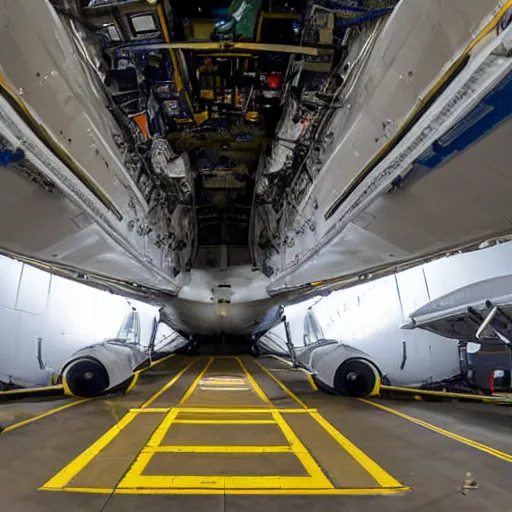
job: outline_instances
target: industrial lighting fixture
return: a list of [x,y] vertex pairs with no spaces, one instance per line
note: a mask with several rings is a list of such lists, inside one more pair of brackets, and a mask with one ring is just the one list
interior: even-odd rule
[[158,2],[158,0],[146,0],[149,5],[153,6],[157,4]]

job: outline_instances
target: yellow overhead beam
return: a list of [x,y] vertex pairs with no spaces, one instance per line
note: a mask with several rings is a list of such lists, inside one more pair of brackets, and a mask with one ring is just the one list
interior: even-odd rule
[[[245,42],[240,42],[225,41],[221,42],[173,42],[159,43],[139,44],[132,47],[139,50],[174,50],[179,49],[195,51],[225,51],[236,50],[259,51],[299,54],[313,56],[330,55],[334,52],[329,49],[302,46]],[[125,49],[130,48],[131,44],[123,47]]]

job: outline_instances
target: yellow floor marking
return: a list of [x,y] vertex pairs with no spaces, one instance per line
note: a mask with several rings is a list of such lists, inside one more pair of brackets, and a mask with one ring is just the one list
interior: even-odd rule
[[307,372],[303,372],[305,373],[309,383],[314,391],[319,391],[318,387],[315,382],[311,374]]
[[173,408],[169,407],[170,408],[143,408],[145,409],[139,408],[131,408],[130,411],[138,414],[141,413],[166,413],[170,412]]
[[[128,487],[126,488],[141,487],[147,487],[144,485],[140,485],[139,481],[143,472],[148,464],[149,464],[154,454],[154,451],[146,451],[146,446],[139,454],[118,485],[118,488]],[[168,484],[172,481],[171,477],[167,477],[167,485],[164,484],[162,487],[168,487]],[[165,431],[162,437],[162,439],[165,435]]]
[[[143,488],[224,489],[228,488],[243,489],[334,489],[333,485],[318,466],[312,456],[277,410],[271,412],[274,421],[280,428],[288,442],[289,446],[167,446],[161,444],[171,426],[177,419],[180,409],[173,407],[151,437],[119,484],[118,488]],[[155,453],[181,453],[293,453],[299,460],[308,473],[309,477],[260,476],[256,477],[242,476],[186,476],[164,475],[142,475]],[[272,405],[269,399],[249,372],[239,357],[235,357],[258,396],[268,404]],[[191,386],[192,392],[197,386],[213,359],[209,362]],[[195,408],[200,412],[204,414],[208,408]],[[268,414],[270,409],[266,408],[257,412]],[[182,400],[186,400],[191,394],[189,389]],[[233,408],[223,408],[231,413],[233,413]],[[248,409],[240,408],[238,410],[245,413]],[[219,412],[219,408],[211,408],[214,412]],[[182,408],[186,411],[190,412],[189,408]],[[216,420],[208,420],[215,424]]]
[[173,386],[179,379],[189,368],[195,364],[196,360],[195,360],[190,363],[176,375],[158,391],[153,395],[145,402],[141,405],[141,409],[145,409],[150,405],[165,392]]
[[365,399],[359,399],[360,401],[378,408],[382,410],[395,415],[409,421],[428,429],[464,444],[508,462],[512,462],[512,455],[498,450],[478,442],[451,432],[396,410]]
[[[128,393],[132,391],[132,390],[136,385],[138,381],[141,371],[138,371],[134,373],[131,381],[127,389],[126,388],[126,393]],[[67,386],[67,382],[65,387],[67,393],[70,393],[69,386]]]
[[329,495],[382,495],[399,494],[410,491],[410,488],[405,486],[396,488],[367,488],[333,489],[243,489],[172,489],[168,488],[140,489],[118,489],[96,488],[83,488],[69,487],[62,489],[40,489],[47,491],[55,491],[75,493],[119,494],[122,495],[225,495]]
[[179,404],[184,404],[190,397],[197,387],[199,383],[205,374],[212,363],[213,363],[214,359],[213,357],[210,357],[208,362],[205,366],[204,368],[199,374],[180,401]]
[[100,453],[113,439],[117,437],[124,428],[136,417],[136,413],[128,412],[121,420],[76,458],[41,487],[41,489],[62,489]]
[[337,443],[359,463],[382,487],[403,487],[400,483],[351,442],[344,436],[322,416],[318,413],[311,413],[311,416],[335,439]]
[[281,371],[300,371],[305,374],[307,378],[310,385],[314,391],[319,391],[319,390],[312,376],[309,372],[302,368],[298,367],[299,368],[294,368],[292,363],[289,361],[276,355],[268,354],[263,357],[271,358],[275,359],[287,365],[291,369],[274,369]]
[[285,385],[276,377],[270,372],[260,363],[255,359],[254,362],[269,376],[283,389],[286,393],[302,407],[305,409],[308,409],[308,406],[299,398]]
[[264,402],[270,404],[268,405],[273,405],[268,397],[256,381],[252,376],[242,361],[240,357],[235,357],[235,358],[243,370],[249,382],[257,394]]
[[317,488],[334,488],[333,484],[329,481],[312,456],[288,424],[279,413],[276,412],[271,414],[281,429],[285,437],[288,441],[293,452],[297,457],[308,473],[315,482]]
[[[275,407],[250,408],[238,407],[190,407],[150,408],[151,403],[176,382],[193,363],[193,361],[139,408],[134,408],[111,429],[44,485],[40,490],[96,493],[139,494],[243,494],[337,495],[374,495],[404,492],[410,489],[401,485],[345,438],[314,409],[310,409],[277,379],[270,375],[289,395],[301,405],[303,409],[282,409]],[[284,476],[196,475],[192,476],[160,475],[143,475],[147,467],[156,453],[202,453],[257,454],[266,453],[283,454],[294,453],[309,476]],[[115,489],[66,487],[138,414],[155,412],[166,415]],[[351,456],[369,472],[382,488],[336,489],[316,462],[311,454],[282,416],[291,413],[310,414]],[[288,442],[288,446],[216,445],[161,445],[173,423],[194,424],[224,424],[228,425],[257,424],[277,424]],[[235,420],[215,419],[215,414],[233,414],[242,413],[271,414],[273,419]],[[273,405],[240,358],[231,356],[238,361],[253,389],[269,406]],[[180,403],[186,401],[197,387],[215,358],[211,358],[184,395]],[[180,413],[212,414],[214,419],[178,419]]]
[[425,390],[416,388],[408,388],[393,386],[381,385],[380,389],[384,391],[394,391],[402,393],[408,393],[420,396],[422,395],[433,396],[444,398],[451,398],[468,399],[473,400],[503,404],[501,403],[512,403],[511,399],[503,395],[479,395],[463,393],[457,393],[442,391]]
[[165,445],[161,445],[153,450],[158,453],[293,453],[291,446],[264,446],[234,445],[225,445],[219,446],[215,445],[211,446],[201,445],[193,446],[189,445],[177,445],[173,446]]
[[177,416],[179,411],[173,408],[167,415],[154,432],[145,446],[143,451],[147,448],[155,448],[159,446],[163,440],[165,436],[171,425]]
[[176,420],[172,423],[177,424],[208,424],[239,425],[247,425],[252,424],[256,425],[269,424],[275,424],[274,420]]
[[[92,398],[81,398],[71,403],[55,408],[23,421],[6,427],[0,434],[4,434],[8,432],[19,428],[44,418],[69,408],[92,400]],[[160,359],[152,364],[147,368],[136,372],[136,376],[130,385],[126,392],[133,388],[138,378],[139,374],[150,369],[168,359],[175,356],[175,354],[170,354],[170,355]],[[63,389],[63,386],[51,386],[47,388],[41,388],[44,389],[57,389],[55,390]]]
[[24,426],[59,412],[72,407],[92,400],[93,399],[81,399],[50,410],[28,419],[11,425],[5,428],[1,433],[1,435]]
[[[206,476],[161,476],[163,475],[150,476],[138,475],[140,476],[131,475],[130,478],[125,477],[118,487],[120,489],[124,489],[128,488],[133,489],[187,489],[191,490],[204,489],[218,489],[223,491],[229,489],[237,489],[241,490],[256,489],[261,490],[274,489],[278,490],[285,489],[316,489],[320,488],[316,480],[310,477],[270,476],[222,476],[218,475]],[[330,485],[325,489],[332,489]]]
[[167,413],[173,410],[177,410],[182,413],[209,413],[217,414],[236,413],[267,414],[273,412],[279,412],[283,414],[287,414],[317,412],[317,409],[293,409],[271,408],[266,407],[256,408],[226,407],[220,407],[216,408],[210,407],[206,407],[202,408],[198,407],[187,407],[185,406],[181,407],[160,408],[145,408],[147,409],[136,408],[130,409],[131,412],[142,413]]
[[57,391],[63,391],[63,385],[50,385],[52,386],[41,387],[27,388],[13,389],[5,391],[0,391],[0,397],[21,394],[21,395],[38,392]]
[[132,380],[126,391],[126,393],[128,393],[134,388],[137,383],[141,373],[145,372],[149,370],[163,362],[171,358],[176,356],[176,354],[171,354],[169,355],[159,359],[156,361],[151,363],[149,367],[145,368],[142,369],[135,372]]

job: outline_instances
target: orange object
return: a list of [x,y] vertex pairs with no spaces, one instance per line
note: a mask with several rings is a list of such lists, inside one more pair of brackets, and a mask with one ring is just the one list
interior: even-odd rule
[[147,117],[146,113],[143,113],[138,115],[133,118],[146,138],[146,139],[150,139],[150,135],[149,130]]

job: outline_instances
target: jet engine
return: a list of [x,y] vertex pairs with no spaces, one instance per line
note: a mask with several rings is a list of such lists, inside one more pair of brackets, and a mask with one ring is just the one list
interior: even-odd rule
[[86,347],[76,352],[65,364],[62,371],[62,380],[66,394],[84,397],[90,397],[97,396],[108,391],[114,391],[130,383],[133,377],[134,369],[147,358],[147,351],[141,350],[140,346],[131,345],[120,341],[110,340],[105,342]]
[[377,364],[369,355],[353,347],[342,344],[336,341],[322,340],[297,352],[297,360],[300,365],[313,373],[320,385],[334,391],[339,394],[354,397],[362,397],[371,396],[378,393],[381,381],[381,373]]
[[340,394],[353,397],[365,397],[377,394],[380,386],[380,374],[376,365],[367,359],[356,358],[352,358],[346,360],[338,367],[334,376],[334,389]]

